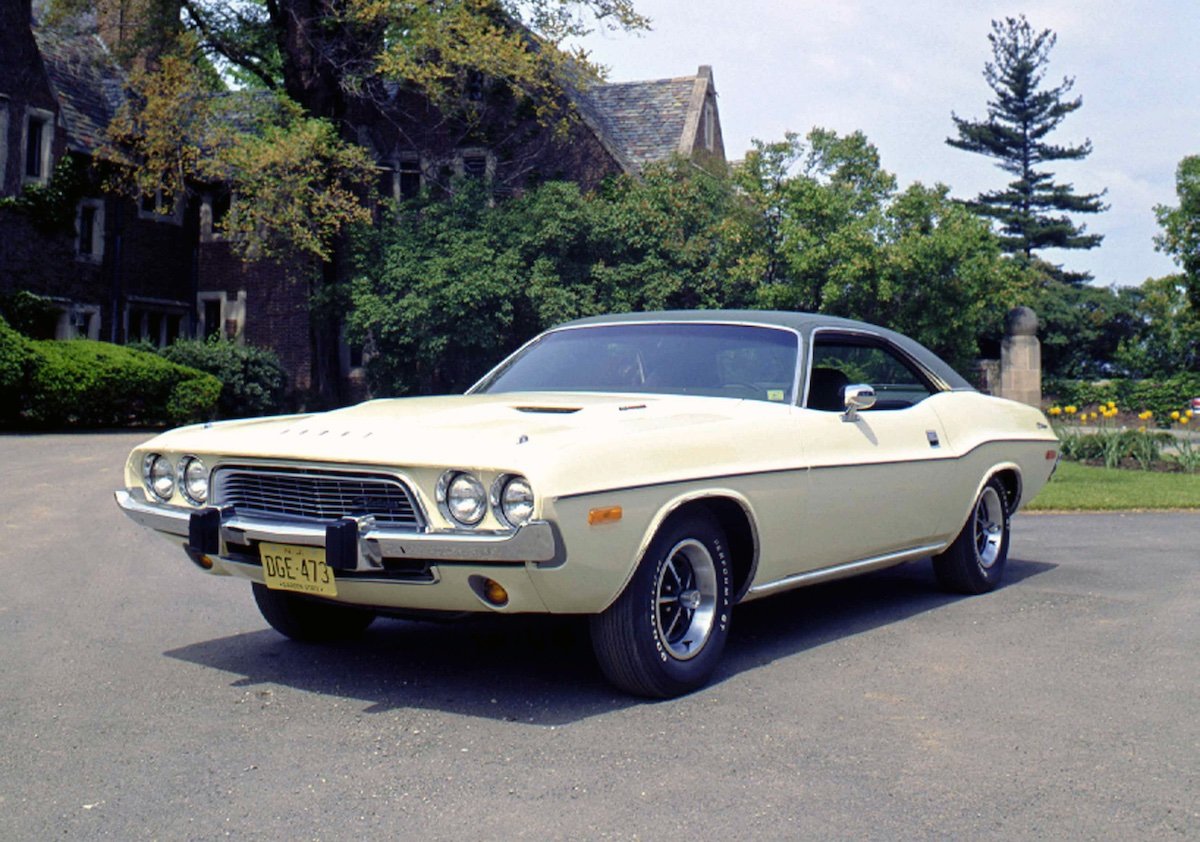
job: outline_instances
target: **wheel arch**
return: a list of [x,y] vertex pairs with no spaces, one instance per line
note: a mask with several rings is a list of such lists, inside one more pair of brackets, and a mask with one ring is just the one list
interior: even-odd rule
[[638,563],[643,558],[653,538],[670,522],[679,517],[698,515],[717,523],[726,537],[732,567],[734,594],[731,604],[739,602],[752,583],[759,559],[759,535],[752,507],[747,499],[739,493],[729,488],[695,492],[675,498],[662,508],[647,530],[638,552]]
[[1005,507],[1008,515],[1015,514],[1022,501],[1023,485],[1020,467],[1015,463],[1008,462],[995,465],[986,473],[978,485],[973,500],[978,498],[986,484],[993,479],[998,479],[1005,491]]

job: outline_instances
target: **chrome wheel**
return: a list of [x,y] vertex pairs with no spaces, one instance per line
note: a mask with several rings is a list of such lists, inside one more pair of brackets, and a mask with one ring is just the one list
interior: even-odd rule
[[934,571],[943,587],[954,592],[969,594],[980,594],[993,590],[1001,581],[1006,564],[1010,534],[1007,490],[999,478],[993,477],[987,481],[973,505],[960,533],[947,549],[933,559]]
[[648,545],[625,589],[605,611],[590,618],[593,648],[599,665],[611,682],[634,694],[654,698],[669,698],[694,690],[706,683],[716,667],[728,636],[733,582],[732,566],[723,531],[698,506],[693,513],[675,515],[665,522]]
[[1004,526],[1005,514],[1002,500],[995,487],[989,485],[984,490],[977,502],[974,515],[974,538],[977,557],[981,567],[988,569],[994,565],[999,557],[1004,534]]
[[655,622],[658,637],[671,656],[679,660],[690,660],[702,650],[711,633],[714,622],[718,593],[716,565],[706,546],[697,540],[689,538],[678,543],[671,550],[657,577]]

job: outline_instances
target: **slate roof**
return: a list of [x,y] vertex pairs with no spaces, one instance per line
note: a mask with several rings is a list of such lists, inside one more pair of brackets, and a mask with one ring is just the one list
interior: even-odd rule
[[625,161],[639,167],[652,162],[666,160],[679,151],[697,80],[695,75],[665,79],[596,85],[579,94],[576,101],[582,113],[606,135],[602,140],[608,140],[621,154]]
[[43,27],[34,27],[34,32],[52,90],[58,100],[69,146],[76,151],[91,154],[102,144],[105,130],[123,101],[125,80],[116,63],[98,37],[92,34],[74,33]]
[[[693,138],[684,135],[696,130],[696,95],[711,83],[711,70],[703,66],[697,75],[655,80],[599,84],[581,90],[573,84],[567,86],[581,117],[622,169],[633,174],[649,163],[666,160],[678,152],[689,155]],[[59,102],[69,145],[75,151],[91,154],[102,144],[105,130],[124,100],[125,77],[97,35],[34,25],[33,29],[52,89]]]

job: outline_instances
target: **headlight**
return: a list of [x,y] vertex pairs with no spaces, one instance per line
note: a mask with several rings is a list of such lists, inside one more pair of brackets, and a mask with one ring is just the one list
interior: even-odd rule
[[186,456],[180,461],[179,480],[181,490],[185,498],[190,502],[196,505],[203,505],[207,500],[209,489],[208,469],[199,458],[194,456]]
[[148,454],[145,458],[143,465],[143,474],[145,486],[153,496],[163,501],[169,500],[174,492],[175,482],[175,473],[168,459],[159,454]]
[[530,483],[523,477],[512,475],[500,478],[493,490],[493,507],[507,524],[514,527],[519,527],[527,524],[533,515],[534,497]]
[[438,486],[438,501],[443,504],[445,512],[455,521],[466,526],[474,526],[482,520],[487,508],[487,493],[479,479],[471,474],[463,472],[448,472],[442,476]]

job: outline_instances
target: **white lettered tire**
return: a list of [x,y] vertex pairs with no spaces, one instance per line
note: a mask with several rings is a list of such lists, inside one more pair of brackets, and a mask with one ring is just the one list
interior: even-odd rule
[[635,695],[657,698],[676,697],[706,684],[719,661],[728,635],[732,594],[732,572],[725,535],[711,520],[695,514],[687,514],[669,519],[653,539],[626,589],[606,611],[591,618],[591,635],[594,650],[601,669],[613,684]]

